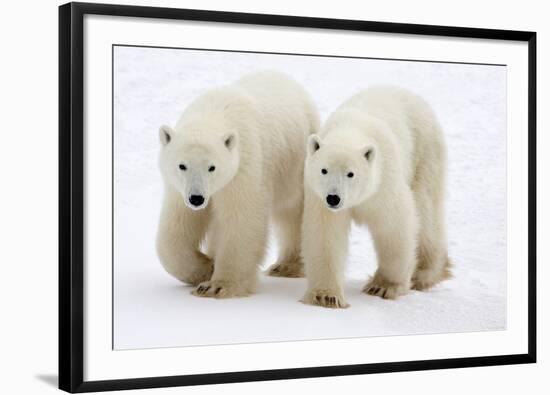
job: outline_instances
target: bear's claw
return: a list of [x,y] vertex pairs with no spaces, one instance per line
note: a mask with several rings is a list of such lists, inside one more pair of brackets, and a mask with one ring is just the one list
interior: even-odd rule
[[246,296],[250,294],[247,290],[240,287],[235,283],[227,281],[212,280],[201,283],[191,292],[194,296],[204,297],[225,298]]
[[339,296],[336,292],[333,292],[321,290],[316,290],[314,291],[308,291],[302,300],[303,303],[325,307],[330,308],[346,308],[350,305],[344,300],[343,296]]
[[369,295],[378,296],[384,299],[395,299],[406,292],[406,288],[400,284],[395,284],[379,278],[380,277],[376,276],[371,279],[363,289],[363,292]]
[[271,276],[278,277],[299,278],[304,277],[304,267],[302,261],[289,261],[287,262],[278,262],[274,264],[268,269],[267,274]]

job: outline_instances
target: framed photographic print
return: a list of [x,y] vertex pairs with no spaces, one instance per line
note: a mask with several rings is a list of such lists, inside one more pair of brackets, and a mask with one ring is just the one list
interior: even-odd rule
[[70,3],[59,8],[59,126],[60,140],[59,381],[61,390],[79,392],[191,385],[526,363],[536,362],[536,33],[529,32],[100,4]]

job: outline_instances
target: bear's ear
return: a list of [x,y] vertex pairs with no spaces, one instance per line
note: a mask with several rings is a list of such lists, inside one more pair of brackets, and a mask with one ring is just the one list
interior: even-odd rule
[[372,162],[375,156],[375,148],[373,147],[368,147],[363,150],[363,154],[365,158],[366,158],[368,162]]
[[159,130],[159,136],[161,143],[163,146],[168,144],[171,140],[171,136],[173,132],[172,128],[168,126],[164,125],[162,125]]
[[223,139],[225,147],[229,150],[231,151],[237,146],[238,140],[237,135],[233,133],[226,135]]
[[318,135],[316,134],[312,134],[308,137],[307,146],[307,152],[310,157],[312,155],[321,148],[321,141]]

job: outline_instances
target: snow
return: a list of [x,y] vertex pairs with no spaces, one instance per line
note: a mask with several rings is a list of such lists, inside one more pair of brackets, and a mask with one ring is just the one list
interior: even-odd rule
[[[494,66],[258,54],[150,48],[115,47],[114,58],[114,349],[128,349],[358,337],[500,330],[506,328],[506,66]],[[155,237],[163,189],[157,162],[159,148],[158,129],[161,124],[173,125],[188,103],[207,89],[233,81],[246,73],[270,68],[285,72],[304,85],[314,99],[323,120],[347,97],[372,84],[387,83],[409,89],[421,95],[431,103],[443,127],[448,144],[449,164],[447,215],[448,221],[449,254],[454,264],[454,278],[427,292],[412,291],[394,302],[360,293],[361,287],[377,267],[369,234],[365,228],[353,227],[346,276],[346,295],[351,307],[344,310],[323,309],[299,303],[306,286],[305,280],[272,278],[262,274],[258,293],[247,298],[219,300],[191,296],[190,289],[165,273],[155,253]],[[275,260],[276,244],[271,240],[264,267]]]

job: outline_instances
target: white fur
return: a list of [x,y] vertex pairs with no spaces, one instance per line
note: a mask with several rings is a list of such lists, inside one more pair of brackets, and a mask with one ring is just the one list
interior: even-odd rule
[[[198,286],[193,293],[200,296],[227,297],[247,295],[254,291],[258,268],[264,256],[269,218],[273,217],[280,236],[280,249],[279,259],[272,269],[272,275],[299,276],[304,271],[300,256],[300,231],[303,206],[303,168],[307,135],[317,132],[319,125],[317,114],[307,93],[295,82],[283,75],[272,72],[263,72],[246,76],[233,84],[209,91],[196,99],[184,112],[174,129],[164,126],[160,130],[161,143],[160,166],[165,184],[165,194],[157,240],[157,251],[164,268],[175,277],[184,282]],[[199,205],[191,204],[191,195],[204,196],[204,202]]]
[[[377,254],[378,270],[363,289],[366,293],[392,299],[406,292],[411,288],[426,289],[449,276],[444,211],[446,167],[446,149],[442,131],[429,105],[418,96],[395,87],[374,87],[363,91],[346,101],[330,116],[319,135],[309,136],[305,172],[305,204],[302,248],[309,289],[304,298],[304,302],[330,307],[347,307],[344,294],[343,274],[347,251],[349,229],[352,220],[369,227]],[[336,195],[341,199],[336,206],[334,200],[327,201],[327,195]]]

